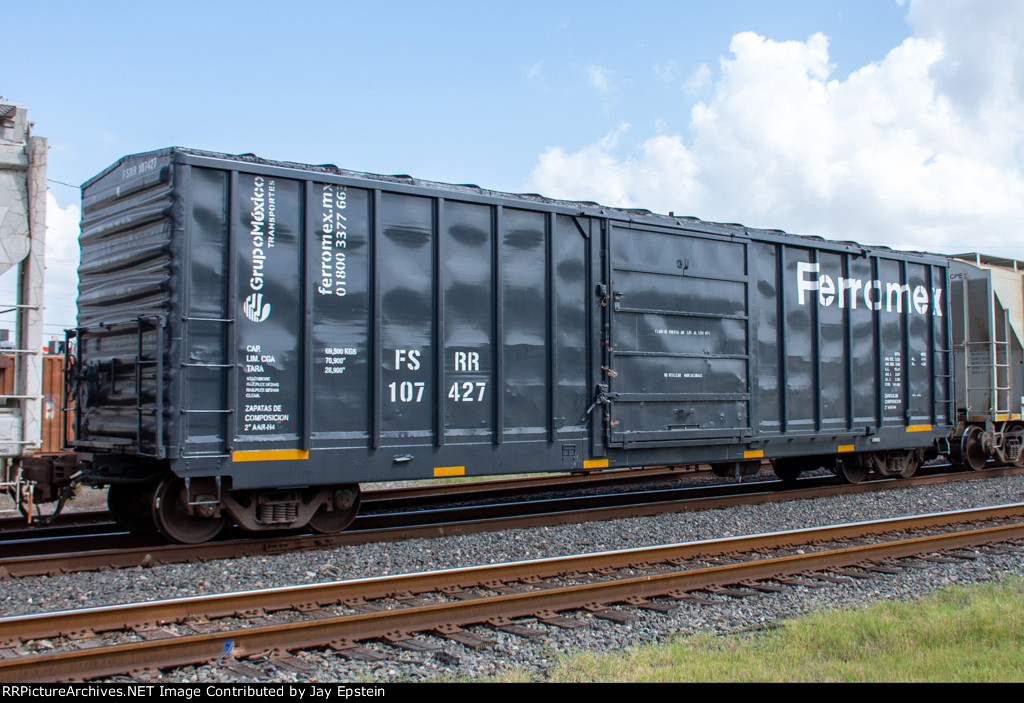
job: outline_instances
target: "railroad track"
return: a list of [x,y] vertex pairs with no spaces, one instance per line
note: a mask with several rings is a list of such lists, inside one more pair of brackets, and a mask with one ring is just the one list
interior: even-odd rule
[[[369,641],[382,641],[409,648],[441,648],[435,640],[450,639],[472,648],[488,647],[487,627],[530,638],[534,622],[567,629],[582,626],[580,615],[621,621],[630,618],[632,609],[670,610],[674,604],[704,597],[702,593],[747,595],[805,585],[843,582],[911,568],[891,561],[912,558],[914,569],[959,558],[956,550],[996,544],[1002,550],[1024,555],[1024,504],[1019,504],[714,540],[439,571],[6,618],[0,619],[0,681],[43,681],[100,677],[216,661],[229,666],[253,668],[241,659],[270,657],[285,667],[296,650],[327,647],[353,659],[380,656],[363,645]],[[33,644],[44,639],[58,651],[39,652]]]
[[[262,538],[230,539],[196,545],[169,545],[155,538],[119,533],[100,533],[82,537],[62,536],[47,540],[9,540],[4,543],[4,556],[0,558],[0,578],[11,578],[220,559],[402,540],[643,516],[672,512],[682,512],[837,495],[870,492],[953,481],[962,481],[1024,473],[1022,468],[1001,468],[979,473],[940,473],[899,480],[877,480],[854,485],[838,484],[830,477],[802,479],[787,490],[779,491],[779,481],[757,481],[735,484],[627,492],[431,509],[413,509],[360,516],[348,531],[335,535],[274,535]],[[392,507],[403,507],[401,498],[393,498]],[[413,495],[412,500],[421,505],[422,496]]]

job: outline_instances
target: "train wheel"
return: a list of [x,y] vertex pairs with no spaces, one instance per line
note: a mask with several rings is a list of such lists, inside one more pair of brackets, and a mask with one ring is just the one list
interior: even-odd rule
[[223,516],[214,516],[209,506],[193,506],[193,513],[189,512],[184,480],[176,476],[168,476],[157,486],[152,506],[152,515],[158,531],[167,539],[184,544],[196,544],[208,541],[219,534],[227,522]]
[[156,525],[153,519],[152,507],[156,485],[151,482],[140,483],[112,484],[108,487],[107,500],[108,510],[118,524],[134,534],[143,535],[152,535],[157,533]]
[[309,527],[316,532],[324,534],[331,534],[339,532],[348,527],[357,515],[360,505],[360,493],[358,484],[337,490],[334,494],[332,510],[327,510],[325,506],[321,507],[310,520]]
[[961,441],[960,457],[963,464],[974,471],[979,471],[985,469],[987,465],[987,455],[982,444],[982,439],[983,433],[980,427],[976,426],[969,426],[965,432]]
[[852,458],[837,459],[836,466],[836,475],[845,483],[854,484],[859,483],[866,479],[868,472],[868,467]]
[[805,460],[802,458],[779,458],[771,460],[773,470],[777,477],[786,483],[795,482],[803,470],[803,464]]
[[899,474],[901,478],[910,478],[915,475],[915,474],[920,467],[921,462],[918,460],[917,456],[911,456],[906,458],[906,464]]

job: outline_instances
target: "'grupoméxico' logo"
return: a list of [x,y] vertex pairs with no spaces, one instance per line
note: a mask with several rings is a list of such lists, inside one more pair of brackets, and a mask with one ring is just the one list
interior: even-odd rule
[[253,322],[263,322],[269,315],[271,307],[269,303],[263,303],[263,297],[261,293],[253,293],[246,298],[243,305],[243,309],[244,313],[249,320]]
[[249,281],[249,287],[253,292],[244,299],[243,312],[248,319],[253,322],[261,322],[268,318],[271,305],[263,302],[263,295],[260,291],[264,285],[264,267],[266,259],[266,254],[264,250],[266,216],[264,178],[256,176],[253,182],[253,190],[250,199],[252,206],[250,224],[250,233],[252,249],[251,256],[251,275]]

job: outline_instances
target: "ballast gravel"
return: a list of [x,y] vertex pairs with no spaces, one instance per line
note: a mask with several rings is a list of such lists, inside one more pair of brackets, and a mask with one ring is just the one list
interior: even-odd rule
[[[5,581],[0,602],[0,616],[99,606],[122,603],[449,568],[760,533],[933,512],[1024,502],[1024,476],[1012,476],[869,493],[572,525],[357,546],[218,561]],[[782,619],[821,609],[859,607],[885,600],[913,599],[952,584],[977,583],[1024,572],[1024,558],[1017,554],[997,554],[981,549],[973,560],[928,564],[926,568],[815,588],[788,586],[780,593],[761,593],[740,599],[703,593],[700,601],[681,601],[671,613],[616,607],[632,619],[622,624],[579,612],[567,614],[586,626],[568,630],[535,622],[527,624],[535,636],[523,637],[480,626],[466,630],[493,643],[481,652],[451,641],[426,637],[418,638],[436,649],[411,651],[375,642],[365,646],[383,656],[378,662],[350,661],[328,650],[301,651],[292,662],[248,661],[243,665],[205,665],[161,673],[159,680],[169,682],[281,681],[384,682],[435,679],[478,679],[513,669],[534,680],[541,680],[562,655],[581,650],[610,651],[647,643],[662,643],[678,635],[698,632],[725,633],[755,630]]]

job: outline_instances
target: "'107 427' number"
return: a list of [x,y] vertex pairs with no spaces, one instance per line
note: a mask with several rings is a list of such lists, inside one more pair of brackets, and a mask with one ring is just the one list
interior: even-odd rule
[[486,382],[473,382],[468,381],[453,383],[447,395],[456,402],[482,402],[486,387]]

